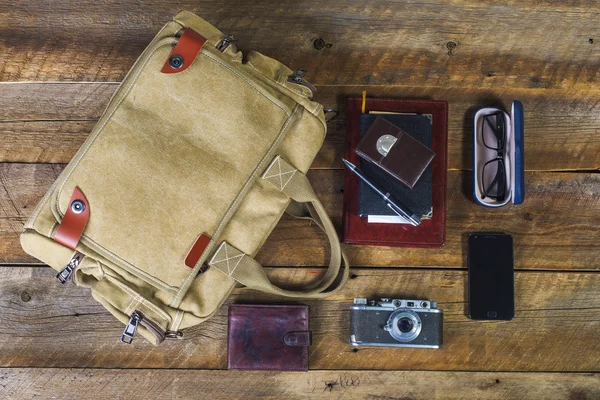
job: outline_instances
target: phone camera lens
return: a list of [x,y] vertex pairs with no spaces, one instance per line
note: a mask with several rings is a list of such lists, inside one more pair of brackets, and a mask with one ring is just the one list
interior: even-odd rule
[[412,320],[408,318],[404,317],[398,321],[398,328],[402,333],[406,333],[410,332],[413,328],[414,324]]

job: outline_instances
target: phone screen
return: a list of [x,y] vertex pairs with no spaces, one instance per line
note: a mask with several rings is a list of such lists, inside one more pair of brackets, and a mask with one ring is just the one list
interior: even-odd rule
[[513,244],[512,236],[507,234],[487,233],[471,233],[468,240],[468,264],[469,318],[476,319],[509,320],[514,317],[514,277]]

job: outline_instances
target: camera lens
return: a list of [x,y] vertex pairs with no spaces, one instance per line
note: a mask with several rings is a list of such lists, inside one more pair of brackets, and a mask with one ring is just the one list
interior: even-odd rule
[[388,321],[384,329],[389,332],[393,339],[399,342],[406,343],[414,341],[420,334],[422,326],[421,318],[419,316],[420,312],[414,312],[413,310],[406,308],[398,308],[388,316]]
[[402,317],[398,322],[398,328],[402,333],[406,333],[410,332],[413,328],[414,324],[412,320],[406,317]]

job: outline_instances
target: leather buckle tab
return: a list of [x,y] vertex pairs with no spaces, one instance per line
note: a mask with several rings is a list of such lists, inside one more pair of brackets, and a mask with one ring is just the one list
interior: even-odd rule
[[178,73],[184,71],[193,63],[201,49],[207,40],[190,28],[186,28],[171,52],[161,71],[163,73]]
[[54,240],[59,243],[74,250],[75,250],[89,219],[90,211],[89,202],[81,190],[77,187],[75,187],[65,214],[62,219],[54,236]]

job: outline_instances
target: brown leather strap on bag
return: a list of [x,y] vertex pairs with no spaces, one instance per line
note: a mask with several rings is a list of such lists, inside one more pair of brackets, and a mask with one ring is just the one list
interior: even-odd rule
[[[279,157],[276,158],[262,177],[275,184],[293,200],[286,212],[295,217],[309,219],[315,222],[327,235],[330,245],[331,256],[329,266],[324,276],[318,281],[312,284],[305,290],[289,290],[283,289],[271,283],[267,277],[262,266],[255,260],[226,242],[221,243],[216,252],[208,263],[212,267],[217,268],[248,288],[290,297],[322,298],[330,295],[342,287],[348,278],[349,272],[349,263],[345,254],[342,249],[335,229],[324,208],[314,192],[307,177]],[[343,265],[341,280],[335,282]]]

